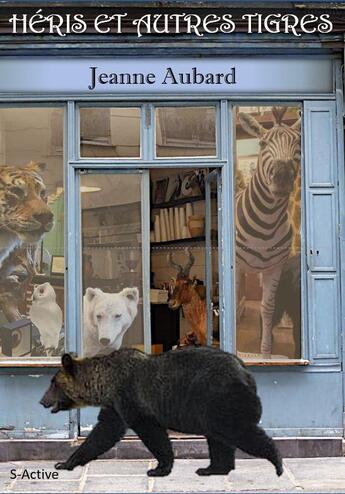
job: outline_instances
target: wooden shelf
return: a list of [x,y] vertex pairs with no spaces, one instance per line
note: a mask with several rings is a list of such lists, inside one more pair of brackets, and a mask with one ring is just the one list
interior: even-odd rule
[[[203,235],[204,236],[193,237],[173,240],[162,242],[151,242],[151,249],[154,249],[160,247],[168,247],[176,245],[182,244],[202,243],[206,241],[206,237]],[[218,234],[216,231],[212,230],[211,235],[211,240],[213,241],[217,241],[218,239]],[[212,244],[212,247],[217,247],[218,249],[218,245],[216,245]]]
[[85,243],[81,246],[84,248],[90,248],[97,247],[101,248],[102,247],[106,247],[111,248],[116,246],[116,244],[107,243],[101,244],[94,243],[90,244],[85,244]]
[[169,241],[159,242],[151,242],[151,249],[154,249],[160,247],[166,247],[183,244],[192,243],[196,243],[205,242],[205,236],[198,236],[200,237],[195,237],[179,239]]
[[[159,209],[175,207],[185,204],[190,203],[202,201],[206,200],[205,199],[205,195],[198,195],[200,196],[185,197],[167,202],[163,202],[158,204],[151,204],[151,209]],[[216,198],[217,196],[215,192],[211,193],[211,198]]]
[[[82,247],[85,248],[91,248],[95,247],[102,248],[117,248],[121,249],[125,248],[126,249],[128,248],[128,244],[122,243],[111,243],[107,242],[109,243],[97,243],[83,244]],[[141,244],[140,244],[136,246],[133,246],[133,250],[135,248],[139,248]]]
[[[164,246],[168,247],[170,246],[183,244],[200,243],[205,242],[206,240],[205,236],[199,236],[197,237],[193,237],[173,240],[169,241],[159,242],[151,242],[150,245],[151,249],[152,249]],[[82,248],[122,248],[125,246],[111,243],[103,243],[101,244],[84,244]],[[216,237],[212,236],[212,240],[216,240]]]

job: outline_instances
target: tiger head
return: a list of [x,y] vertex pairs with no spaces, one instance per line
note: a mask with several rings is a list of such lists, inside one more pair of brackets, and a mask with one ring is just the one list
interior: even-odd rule
[[34,243],[39,241],[45,232],[49,232],[53,226],[53,214],[47,205],[46,187],[39,173],[44,169],[44,164],[31,162],[23,168],[19,168],[12,166],[0,166],[0,228],[5,228],[17,235],[22,242],[29,243]]

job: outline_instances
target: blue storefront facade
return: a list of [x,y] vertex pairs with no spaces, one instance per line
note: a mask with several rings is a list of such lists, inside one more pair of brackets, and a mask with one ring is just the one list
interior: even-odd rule
[[[287,34],[209,34],[205,37],[149,35],[138,38],[133,32],[120,36],[88,34],[65,36],[9,35],[4,27],[13,7],[9,2],[1,8],[0,69],[0,170],[6,207],[1,215],[0,318],[0,421],[1,457],[10,459],[53,455],[52,450],[84,435],[94,423],[97,411],[90,409],[50,415],[38,403],[65,351],[91,356],[86,308],[91,306],[93,297],[138,288],[137,314],[120,343],[153,353],[169,350],[190,334],[188,310],[175,314],[166,307],[166,296],[177,266],[183,267],[205,286],[205,325],[194,330],[197,339],[237,354],[249,365],[255,376],[263,405],[262,426],[285,445],[287,455],[341,455],[344,432],[344,282],[344,236],[343,37],[338,12],[330,12],[336,19],[333,33],[298,37]],[[294,180],[287,194],[278,197],[279,219],[270,214],[254,200],[275,181],[271,175],[266,187],[257,180],[264,175],[264,150],[271,143],[284,149],[273,161],[294,162]],[[267,251],[279,259],[278,282],[288,270],[288,260],[296,260],[297,284],[288,284],[284,296],[296,301],[297,323],[289,311],[273,324],[262,307],[271,299],[275,270],[265,267]],[[97,3],[71,2],[53,8],[83,12],[89,20],[104,10]],[[292,226],[287,246],[276,236],[286,223]],[[277,220],[269,249],[265,243],[267,225]],[[104,8],[131,11],[132,5],[110,2]],[[198,15],[204,15],[203,9],[223,12],[227,5],[212,9],[211,1],[198,8]],[[242,238],[254,229],[261,240],[253,244]],[[131,15],[135,15],[155,6],[137,3]],[[243,252],[263,261],[260,268],[254,268]],[[245,222],[241,221],[239,199],[243,197]],[[240,16],[244,8],[232,7],[234,15]],[[283,3],[270,6],[275,11],[286,8]],[[177,12],[173,1],[164,11]],[[253,12],[262,7],[248,3]]]

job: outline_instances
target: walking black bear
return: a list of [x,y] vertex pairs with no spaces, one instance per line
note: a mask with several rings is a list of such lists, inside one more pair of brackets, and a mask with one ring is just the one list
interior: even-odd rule
[[83,444],[64,462],[56,464],[56,468],[71,470],[79,465],[84,465],[108,450],[123,437],[128,428],[133,429],[158,461],[158,467],[148,471],[148,476],[165,476],[171,472],[174,460],[172,447],[167,433],[168,429],[180,432],[207,436],[210,456],[210,466],[196,470],[198,475],[227,474],[235,468],[234,459],[235,449],[239,448],[251,455],[268,459],[275,467],[278,476],[283,473],[281,457],[274,443],[258,425],[262,410],[260,400],[256,393],[256,384],[251,374],[236,356],[219,350],[203,347],[197,348],[187,347],[182,349],[150,356],[133,349],[121,349],[108,355],[77,360],[66,354],[62,357],[62,369],[57,372],[40,403],[47,408],[52,407],[52,413],[77,407],[89,406],[101,406],[98,422]]

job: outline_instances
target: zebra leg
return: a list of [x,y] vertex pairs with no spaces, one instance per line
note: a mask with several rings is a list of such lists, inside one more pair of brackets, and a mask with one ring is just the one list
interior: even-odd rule
[[245,310],[244,307],[241,313],[240,311],[240,301],[241,303],[240,296],[240,286],[242,271],[239,263],[236,263],[235,275],[236,291],[236,319],[238,319],[239,320],[242,315],[244,315]]
[[275,305],[275,297],[276,293],[282,270],[282,264],[274,269],[262,273],[263,294],[261,304],[262,331],[261,344],[261,352],[265,357],[269,357],[272,352],[272,322]]

